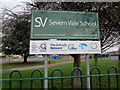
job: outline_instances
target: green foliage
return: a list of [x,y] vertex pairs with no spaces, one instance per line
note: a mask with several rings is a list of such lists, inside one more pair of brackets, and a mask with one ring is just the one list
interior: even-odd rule
[[[16,18],[10,19],[12,20],[8,22],[11,23],[15,22],[13,23],[15,24],[9,24],[11,26],[7,26],[5,24],[7,24],[7,23],[4,24],[4,27],[8,27],[8,28],[10,29],[11,33],[5,35],[2,40],[3,41],[3,45],[2,49],[4,53],[8,55],[12,54],[16,54],[21,55],[28,53],[29,47],[29,43],[28,45],[29,41],[29,37],[30,27],[30,23],[27,21],[30,19],[29,14],[24,14],[20,15],[18,14]],[[4,21],[5,23],[6,21],[6,20]],[[13,27],[11,28],[9,28],[9,27]]]

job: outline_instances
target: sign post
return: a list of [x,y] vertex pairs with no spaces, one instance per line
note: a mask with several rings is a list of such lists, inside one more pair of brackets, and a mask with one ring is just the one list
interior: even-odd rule
[[[89,62],[89,54],[87,54],[86,57],[86,74],[89,75],[90,75],[90,71]],[[87,77],[87,86],[88,90],[90,89],[90,77]]]
[[[48,55],[44,55],[44,61],[45,59],[44,64],[44,77],[47,78],[48,78]],[[48,80],[44,80],[44,86],[45,90],[48,89]]]

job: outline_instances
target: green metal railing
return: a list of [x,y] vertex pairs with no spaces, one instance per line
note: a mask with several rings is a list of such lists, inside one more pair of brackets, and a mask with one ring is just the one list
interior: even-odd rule
[[22,73],[19,71],[17,70],[15,70],[11,72],[10,75],[9,88],[11,90],[12,85],[12,81],[11,83],[13,73],[15,73],[15,72],[19,74],[20,78],[19,77],[20,81],[20,90],[22,89]]
[[[101,78],[100,74],[101,75],[100,69],[98,67],[94,66],[95,67],[92,67],[90,71],[90,75],[92,75],[92,71],[95,70],[99,71],[98,72],[98,73],[99,77],[98,75],[99,81],[99,86],[100,90],[101,90],[102,86]],[[90,79],[91,88],[91,90],[93,86],[92,85],[92,76]]]
[[[108,69],[108,74],[110,74],[110,70],[113,68],[115,70],[115,74],[119,73],[118,72],[116,67],[114,66],[110,66]],[[119,83],[118,79],[118,75],[116,75],[116,86],[118,90],[119,90],[119,86],[117,85],[119,84],[118,81]],[[110,76],[108,76],[108,82],[109,90],[110,90]]]
[[[54,73],[57,71],[59,71],[61,75],[61,77],[63,77],[63,73],[61,69],[57,68],[53,70],[51,76],[52,77],[54,77]],[[61,78],[61,89],[65,88],[64,87],[63,78]],[[52,83],[52,88],[54,88],[54,79],[52,79],[51,85]]]
[[[117,90],[120,90],[119,83],[120,85],[120,73],[118,73],[117,67],[113,66],[110,66],[107,71],[107,74],[101,74],[101,70],[97,67],[95,66],[91,68],[90,71],[90,75],[83,75],[82,70],[78,67],[73,68],[71,74],[71,76],[64,76],[63,72],[60,68],[59,70],[58,68],[53,70],[50,76],[52,77],[44,78],[43,75],[42,71],[41,71],[37,69],[33,70],[30,75],[32,77],[28,78],[22,78],[22,74],[21,71],[17,70],[12,71],[10,74],[10,79],[1,79],[0,81],[5,82],[5,81],[9,81],[9,88],[10,90],[12,89],[12,85],[15,85],[11,83],[13,82],[11,81],[19,81],[19,87],[17,87],[21,90],[23,89],[23,86],[22,85],[24,80],[29,80],[30,82],[30,89],[32,90],[34,88],[33,85],[34,80],[40,80],[40,86],[39,88],[45,88],[43,87],[44,85],[44,80],[49,80],[49,84],[52,84],[50,85],[52,86],[48,88],[55,88],[55,80],[59,79],[60,81],[60,85],[61,85],[60,87],[62,90],[66,87],[64,87],[65,85],[64,80],[66,79],[70,79],[71,85],[72,86],[68,87],[74,89],[75,88],[74,85],[74,79],[77,78],[81,78],[79,79],[81,84],[80,85],[80,90],[82,90],[84,88],[83,85],[84,81],[83,83],[83,78],[85,78],[90,77],[91,89],[92,90],[93,87],[94,89],[93,85],[94,81],[93,83],[93,78],[97,77],[98,81],[99,85],[98,83],[98,88],[101,90],[103,89],[101,88],[104,88],[102,83],[102,79],[103,77],[107,77],[108,79],[107,78],[107,83],[108,87],[106,87],[110,90],[111,88],[111,77],[114,76],[115,76],[115,85],[117,86],[113,87]],[[12,78],[12,77],[14,73],[18,73],[19,78],[15,79]],[[35,79],[34,74],[35,72],[39,73],[39,79],[38,77],[36,78]],[[79,76],[75,76],[75,74],[74,74],[77,69],[77,72],[81,73],[80,74]],[[114,74],[110,74],[111,70],[112,68],[115,72]],[[55,77],[55,72],[57,72],[57,74],[60,73],[59,76]],[[93,71],[96,71],[94,75],[93,72]],[[39,82],[36,82],[38,83],[39,83]],[[51,80],[51,83],[50,82]]]
[[[77,70],[77,73],[79,71],[81,77],[82,75],[82,70],[78,67],[76,67],[72,69],[71,76],[74,76],[75,71]],[[73,90],[74,86],[74,80],[73,79],[75,78],[71,78],[71,87]],[[80,79],[81,85],[81,89],[83,89],[83,82],[82,78]],[[79,80],[79,79],[78,78],[78,80]]]
[[[35,72],[39,72],[41,78],[42,76],[43,78],[43,75],[41,71],[37,69],[36,69],[31,72],[31,77],[32,79]],[[41,87],[39,88],[43,88],[43,79],[41,79],[41,84],[40,82]],[[33,86],[33,80],[31,80],[31,90],[32,90]]]

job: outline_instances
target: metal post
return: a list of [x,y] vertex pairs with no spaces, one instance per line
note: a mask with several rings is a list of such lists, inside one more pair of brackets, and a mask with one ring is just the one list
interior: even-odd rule
[[[0,79],[2,79],[2,59],[0,62],[0,69],[1,67],[0,72]],[[0,80],[0,90],[2,90],[2,82]]]
[[[90,72],[89,69],[90,71],[89,66],[89,55],[87,53],[86,58],[86,74],[89,75],[90,75]],[[90,90],[90,77],[87,77],[87,86],[88,90]]]
[[[47,78],[48,76],[48,55],[45,55],[44,58],[44,77]],[[44,80],[44,89],[47,90],[48,88],[48,80]]]

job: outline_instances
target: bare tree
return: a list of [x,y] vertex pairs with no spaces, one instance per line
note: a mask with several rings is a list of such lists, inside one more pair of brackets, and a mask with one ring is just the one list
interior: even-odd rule
[[14,54],[17,55],[22,55],[24,58],[24,64],[25,62],[26,64],[28,55],[29,51],[28,53],[29,49],[29,39],[30,23],[30,14],[27,12],[22,12],[16,13],[12,12],[12,10],[5,9],[4,12],[4,17],[2,19],[3,21],[2,26],[2,30],[5,35],[2,40],[3,46],[2,44],[2,49],[5,54],[8,55]]

